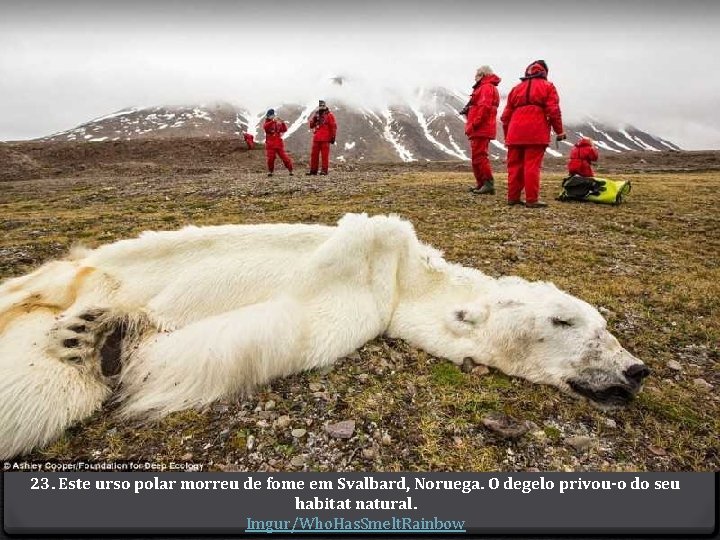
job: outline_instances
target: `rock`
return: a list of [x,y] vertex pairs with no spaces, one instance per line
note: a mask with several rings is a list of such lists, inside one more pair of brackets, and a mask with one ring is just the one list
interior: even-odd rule
[[390,435],[386,433],[382,435],[381,442],[381,443],[386,446],[388,446],[392,443],[392,439]]
[[291,462],[290,462],[293,467],[300,467],[304,466],[306,460],[305,456],[301,455],[300,455],[292,457]]
[[194,455],[194,454],[189,452],[187,453],[182,455],[181,458],[182,461],[189,461],[193,459]]
[[321,392],[323,389],[323,385],[319,383],[314,382],[309,384],[309,388],[311,392]]
[[463,440],[462,438],[458,436],[454,436],[453,438],[453,442],[456,448],[457,447],[462,447],[463,445]]
[[362,451],[362,457],[367,460],[372,460],[375,458],[376,454],[375,450],[371,448],[364,448]]
[[713,385],[701,378],[697,378],[693,380],[693,382],[696,387],[702,391],[704,391],[708,392],[714,388]]
[[325,431],[332,437],[344,439],[348,439],[352,437],[355,429],[355,420],[346,420],[333,424],[329,424],[324,427]]
[[666,450],[660,447],[654,446],[652,445],[648,447],[648,448],[651,453],[657,456],[666,456],[667,454]]
[[520,437],[526,433],[533,426],[532,422],[519,420],[499,412],[492,412],[483,416],[481,420],[483,426],[504,438],[511,439],[515,439]]
[[295,438],[301,438],[305,436],[307,432],[308,431],[302,428],[297,428],[299,429],[293,429],[291,433],[291,435]]
[[577,451],[586,451],[595,445],[595,441],[591,437],[585,436],[573,436],[565,439],[565,443],[573,448]]
[[361,382],[365,382],[369,379],[369,375],[364,373],[359,375],[358,374],[358,378]]
[[255,445],[256,439],[254,435],[249,435],[247,438],[246,446],[247,450],[251,450],[253,449]]
[[279,428],[285,428],[289,426],[291,422],[290,416],[286,415],[282,415],[275,421],[275,425]]
[[264,406],[265,411],[270,411],[274,409],[276,405],[276,403],[274,400],[270,400],[266,402]]
[[461,369],[464,373],[470,373],[473,369],[475,365],[473,359],[469,357],[464,357]]
[[678,362],[674,360],[671,360],[667,362],[667,367],[673,370],[678,371],[682,371],[682,365]]
[[608,418],[604,422],[606,427],[614,429],[617,428],[617,424],[615,420]]
[[473,368],[471,373],[476,376],[484,376],[490,373],[490,369],[487,366],[480,364],[478,365],[477,365]]

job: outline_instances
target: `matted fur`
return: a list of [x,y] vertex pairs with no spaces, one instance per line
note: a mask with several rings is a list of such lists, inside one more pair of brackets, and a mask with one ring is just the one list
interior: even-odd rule
[[[73,254],[68,260],[50,262],[28,275],[0,284],[0,458],[7,459],[48,443],[60,435],[66,427],[96,411],[112,393],[123,403],[119,414],[150,419],[183,409],[203,406],[225,396],[243,393],[276,377],[330,364],[383,333],[405,340],[433,354],[459,364],[468,357],[511,374],[568,390],[571,378],[597,390],[628,382],[623,374],[628,366],[639,363],[605,330],[605,321],[594,308],[546,283],[530,283],[518,278],[493,279],[478,271],[445,262],[440,252],[418,241],[411,224],[396,217],[347,214],[335,227],[316,225],[232,225],[143,233],[140,237]],[[120,324],[125,325],[120,375],[112,381],[101,373],[100,352],[106,338]]]

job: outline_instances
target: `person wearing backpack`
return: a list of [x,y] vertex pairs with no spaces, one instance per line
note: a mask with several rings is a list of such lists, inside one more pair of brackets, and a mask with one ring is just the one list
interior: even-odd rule
[[495,139],[497,131],[497,109],[499,105],[499,93],[497,87],[501,80],[488,65],[484,65],[477,69],[471,98],[461,113],[467,116],[465,128],[465,133],[471,144],[471,162],[476,184],[470,191],[476,194],[495,194],[493,173],[490,164],[488,153],[489,140]]
[[507,148],[508,188],[508,205],[522,204],[521,193],[525,190],[525,206],[529,208],[542,208],[548,205],[539,200],[540,172],[546,148],[549,144],[551,127],[556,134],[556,141],[566,140],[563,126],[558,93],[554,85],[547,80],[548,66],[543,60],[537,60],[528,66],[520,83],[511,90],[504,110],[501,116],[501,120]]
[[268,173],[268,177],[273,176],[276,156],[280,158],[285,166],[288,170],[290,176],[293,176],[293,165],[292,161],[284,149],[284,143],[282,137],[287,130],[287,126],[285,122],[277,118],[274,109],[269,109],[266,115],[266,119],[263,126],[266,136],[265,145]]
[[595,177],[592,167],[592,162],[596,162],[599,158],[598,151],[591,138],[583,137],[577,141],[570,154],[567,166],[569,175],[577,175],[585,177]]

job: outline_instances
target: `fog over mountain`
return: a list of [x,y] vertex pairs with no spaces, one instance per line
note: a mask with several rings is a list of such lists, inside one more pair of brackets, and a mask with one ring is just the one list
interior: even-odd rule
[[[720,97],[716,91],[720,78],[713,55],[720,43],[715,27],[720,21],[720,3],[708,1],[608,2],[591,4],[552,0],[544,2],[510,2],[491,6],[473,1],[364,3],[263,1],[254,3],[211,0],[204,2],[177,1],[108,3],[77,0],[58,2],[9,0],[0,5],[0,140],[37,138],[68,129],[94,118],[127,108],[225,102],[236,104],[255,113],[286,103],[307,104],[321,99],[340,99],[356,107],[380,108],[388,103],[411,102],[418,88],[442,87],[469,93],[477,65],[490,63],[502,79],[501,92],[507,93],[530,61],[542,57],[550,64],[550,78],[558,87],[565,117],[571,124],[591,116],[611,126],[634,126],[688,149],[720,148]],[[338,88],[330,79],[345,76],[348,84]]]

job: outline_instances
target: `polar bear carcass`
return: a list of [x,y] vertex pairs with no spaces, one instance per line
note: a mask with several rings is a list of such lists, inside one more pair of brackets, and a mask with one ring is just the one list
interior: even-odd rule
[[624,405],[633,398],[649,370],[607,331],[604,319],[593,307],[545,282],[530,282],[514,277],[494,279],[476,270],[445,262],[440,252],[418,241],[411,224],[396,217],[348,214],[336,226],[275,224],[190,227],[171,232],[150,232],[49,263],[30,274],[6,281],[0,288],[0,458],[7,459],[54,440],[68,426],[94,412],[114,391],[122,415],[152,418],[183,409],[203,406],[225,396],[245,392],[276,377],[330,364],[383,333],[402,339],[434,355],[461,365],[466,358],[531,381],[553,385],[604,406]]

